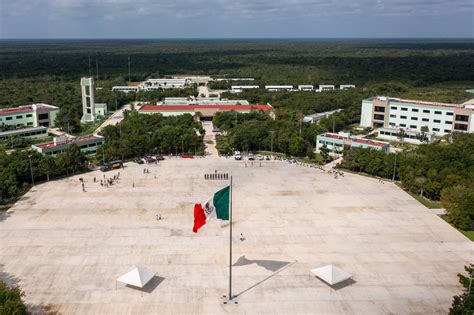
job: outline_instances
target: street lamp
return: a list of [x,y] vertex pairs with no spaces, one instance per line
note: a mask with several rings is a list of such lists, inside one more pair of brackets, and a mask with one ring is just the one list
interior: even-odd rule
[[28,155],[30,167],[31,181],[31,182],[34,187],[34,180],[32,166],[31,155]]
[[272,133],[271,134],[271,152],[273,156],[273,136],[275,131],[272,130],[268,132]]

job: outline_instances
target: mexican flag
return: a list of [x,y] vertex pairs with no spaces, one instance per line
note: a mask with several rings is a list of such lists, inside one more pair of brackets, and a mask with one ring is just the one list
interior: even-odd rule
[[215,218],[223,220],[229,220],[229,205],[230,186],[228,186],[218,191],[205,202],[200,204],[195,204],[194,209],[194,223],[193,232],[197,233],[198,229],[205,225],[207,221],[212,218]]

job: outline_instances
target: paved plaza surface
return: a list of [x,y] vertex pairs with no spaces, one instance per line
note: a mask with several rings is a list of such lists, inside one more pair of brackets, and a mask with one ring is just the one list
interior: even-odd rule
[[[65,314],[119,314],[274,313],[287,314],[306,313],[329,314],[446,314],[453,296],[462,292],[456,275],[474,258],[473,243],[396,186],[367,177],[349,174],[336,179],[320,170],[277,161],[247,162],[221,158],[174,159],[163,160],[159,165],[138,165],[130,162],[120,172],[120,182],[106,189],[93,181],[94,175],[98,180],[105,174],[98,171],[38,185],[17,202],[7,214],[0,216],[0,275],[16,280],[26,293],[25,301],[38,309],[42,307]],[[238,295],[238,305],[223,305],[220,300],[228,288],[228,225],[217,220],[208,222],[197,234],[192,233],[194,203],[204,201],[218,189],[225,186],[226,181],[204,181],[204,173],[217,171],[233,174],[234,238],[234,293]],[[332,288],[310,274],[308,270],[332,263],[353,274],[353,281]],[[156,276],[142,292],[114,281],[136,264],[157,272]],[[86,191],[82,191],[79,177],[84,178]],[[118,170],[105,173],[107,177],[118,175]],[[143,174],[143,168],[149,168],[150,174]],[[155,220],[158,213],[163,219]]]

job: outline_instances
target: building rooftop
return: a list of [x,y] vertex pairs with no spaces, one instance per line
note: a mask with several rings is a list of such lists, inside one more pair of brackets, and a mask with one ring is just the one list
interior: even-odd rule
[[411,100],[396,98],[390,97],[379,96],[375,97],[369,98],[371,101],[375,99],[381,100],[382,101],[395,102],[403,104],[415,105],[424,106],[432,106],[436,107],[453,108],[463,108],[466,106],[463,104],[455,104],[447,103],[435,102],[423,101],[415,100]]
[[37,147],[42,149],[56,147],[69,143],[80,144],[78,143],[86,142],[91,140],[103,138],[103,137],[96,135],[92,134],[90,135],[74,138],[69,138],[65,140],[61,141],[53,141],[34,145]]
[[320,136],[334,139],[343,140],[349,140],[353,142],[363,144],[380,147],[385,147],[383,146],[389,145],[389,143],[360,138],[352,136],[344,136],[339,134],[329,133],[325,133],[320,135]]
[[5,136],[19,134],[27,132],[30,132],[43,130],[47,130],[49,128],[42,126],[38,126],[40,127],[35,127],[18,129],[14,129],[2,132],[0,132],[0,137]]
[[244,110],[262,110],[267,111],[272,109],[272,105],[236,105],[218,104],[213,105],[145,105],[140,108],[140,111],[190,111],[202,109],[206,109],[231,110],[237,110],[235,111]]
[[57,109],[58,107],[46,104],[40,103],[36,104],[26,105],[15,107],[13,107],[0,109],[0,115],[5,115],[17,113],[28,112],[33,110],[33,107],[36,107],[38,109],[47,109],[45,108],[54,109],[52,108]]

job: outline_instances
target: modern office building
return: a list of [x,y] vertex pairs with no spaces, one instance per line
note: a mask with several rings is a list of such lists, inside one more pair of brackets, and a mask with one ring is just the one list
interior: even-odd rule
[[[211,119],[217,112],[228,111],[235,111],[241,113],[249,113],[252,111],[259,111],[259,110],[267,112],[272,115],[273,106],[269,105],[239,105],[217,104],[213,105],[144,105],[139,109],[139,113],[146,114],[154,114],[159,113],[165,116],[175,116],[185,114],[190,114],[201,119],[207,120]],[[196,114],[200,112],[200,115]]]
[[48,136],[48,129],[47,127],[39,126],[41,127],[37,127],[18,129],[10,130],[2,132],[0,132],[0,140],[7,141],[12,138],[17,137],[29,138],[30,139],[46,137]]
[[414,144],[431,143],[435,138],[435,132],[425,132],[423,133],[417,130],[403,129],[402,133],[400,129],[394,128],[387,128],[383,127],[378,129],[378,136],[377,138],[385,140],[394,141],[401,141]]
[[231,86],[231,88],[230,92],[233,93],[240,93],[244,91],[245,90],[255,89],[259,89],[259,86],[257,85],[249,85],[245,86]]
[[45,155],[56,156],[56,155],[64,152],[70,145],[74,144],[78,145],[81,151],[88,155],[94,155],[99,147],[106,141],[103,136],[92,134],[87,136],[68,138],[70,137],[55,137],[53,141],[45,143],[37,144],[31,146],[33,150]]
[[54,121],[59,110],[58,107],[46,104],[35,104],[31,105],[27,105],[18,107],[0,109],[0,125],[4,125],[20,127],[24,126],[29,127],[37,127],[41,126],[48,127],[54,127],[55,123]]
[[189,81],[185,79],[149,79],[144,82],[141,83],[138,87],[142,90],[149,91],[147,90],[163,89],[184,88],[188,85]]
[[362,102],[360,126],[362,127],[403,129],[407,131],[414,131],[421,132],[423,127],[437,136],[441,136],[455,131],[460,132],[474,132],[474,104],[468,102],[461,104],[451,104],[410,100],[387,97],[373,97]]
[[347,133],[339,132],[341,133],[330,133],[328,132],[317,136],[316,148],[316,152],[319,153],[322,146],[326,146],[329,150],[332,155],[341,155],[344,149],[349,148],[361,148],[384,151],[384,153],[390,153],[390,144],[386,142],[381,141],[377,141],[351,136]]

